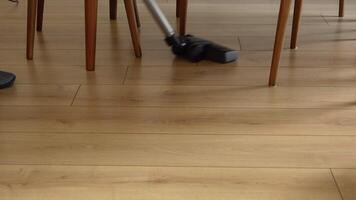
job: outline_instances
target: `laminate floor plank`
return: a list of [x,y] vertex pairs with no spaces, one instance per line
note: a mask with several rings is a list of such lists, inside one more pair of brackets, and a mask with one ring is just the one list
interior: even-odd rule
[[0,132],[19,132],[54,133],[58,132],[67,133],[149,133],[172,134],[205,134],[219,135],[223,134],[274,135],[355,135],[356,123],[356,110],[346,108],[320,109],[270,109],[258,108],[254,109],[210,108],[162,108],[155,107],[149,108],[145,107],[137,108],[132,107],[128,108],[122,107],[88,107],[26,106],[0,106]]
[[75,96],[79,88],[79,85],[16,85],[9,89],[0,91],[0,105],[7,106],[46,106],[50,105],[54,106],[56,105],[61,106],[66,105],[70,106],[73,101]]
[[240,169],[218,168],[185,168],[145,167],[106,167],[100,166],[96,167],[84,166],[24,166],[2,165],[0,171],[5,172],[0,174],[0,191],[3,200],[37,199],[58,200],[64,198],[68,200],[85,200],[108,199],[117,200],[121,199],[144,200],[156,199],[161,200],[218,200],[222,199],[231,200],[273,200],[277,199],[290,200],[306,199],[323,200],[341,200],[328,170],[278,169]]
[[[199,63],[192,63],[181,58],[176,58],[170,51],[160,50],[144,50],[143,52],[144,56],[140,59],[135,58],[132,50],[97,50],[97,68],[107,66],[113,67],[116,66],[165,66],[202,66],[206,67],[215,66],[218,64],[208,61],[203,61]],[[35,51],[34,60],[30,61],[25,59],[25,51],[21,50],[0,50],[0,64],[6,66],[27,66],[31,67],[38,66],[45,66],[49,67],[54,66],[85,66],[85,55],[83,50],[59,50]],[[281,63],[281,67],[288,67],[292,68],[301,67],[315,67],[320,68],[329,67],[333,67],[337,68],[342,67],[351,67],[356,65],[355,56],[354,52],[346,51],[341,52],[323,51],[318,52],[316,51],[302,51],[298,52],[292,51],[287,51],[282,54]],[[224,64],[224,66],[237,67],[269,67],[272,54],[272,51],[240,51],[241,58],[235,63]]]
[[356,198],[356,169],[333,169],[332,171],[336,182],[340,190],[342,196],[344,200],[351,200]]
[[21,66],[23,67],[2,66],[1,70],[10,71],[16,74],[17,78],[16,83],[19,84],[26,84],[30,85],[43,84],[47,84],[51,85],[56,84],[60,85],[63,84],[80,84],[84,85],[107,84],[111,84],[120,85],[124,83],[127,67],[125,66],[103,67],[99,67],[93,72],[87,72],[83,66],[69,66],[63,65],[61,66],[53,66],[49,67],[45,66]]
[[[268,80],[268,75],[269,71],[268,67],[237,67],[213,65],[208,67],[202,66],[156,66],[138,67],[132,66],[128,67],[124,66],[98,66],[95,72],[86,72],[84,66],[69,66],[65,65],[51,66],[37,66],[1,66],[2,70],[14,72],[17,76],[17,84],[64,84],[101,85],[122,85],[125,79],[125,85],[175,85],[198,86],[261,86],[265,87]],[[279,86],[290,87],[298,86],[309,87],[353,87],[356,83],[356,70],[352,67],[323,67],[319,68],[315,67],[296,68],[282,67],[279,72]]]
[[[346,17],[338,18],[338,2],[334,0],[308,0],[304,4],[297,50],[284,49],[277,87],[268,89],[267,83],[280,0],[195,0],[189,2],[187,32],[225,45],[240,51],[239,62],[221,65],[207,61],[193,63],[174,57],[163,40],[163,35],[141,0],[137,1],[141,19],[140,37],[144,56],[138,60],[134,55],[123,2],[119,0],[117,21],[109,21],[109,0],[99,1],[96,67],[96,72],[85,72],[84,29],[84,1],[62,0],[46,0],[43,33],[36,33],[34,60],[28,61],[25,57],[26,19],[26,2],[21,1],[17,6],[9,1],[0,1],[0,70],[15,72],[18,78],[14,87],[0,92],[0,200],[60,200],[95,200],[99,199],[166,200],[233,200],[355,200],[356,138],[356,98],[354,88],[356,81],[355,36],[356,2],[348,1],[345,8]],[[175,0],[157,0],[169,20],[175,25]],[[288,20],[286,48],[288,47],[292,21],[292,16]]]
[[168,86],[140,86],[97,85],[83,85],[79,90],[73,105],[84,106],[132,106],[177,107],[205,107],[218,108],[218,107],[255,108],[335,108],[333,107],[356,109],[356,96],[354,87],[277,87],[271,88],[263,86]]
[[[83,36],[69,35],[65,36],[59,35],[48,35],[43,33],[38,35],[35,41],[35,48],[37,51],[60,50],[85,50],[85,39]],[[130,36],[117,36],[116,28],[119,28],[118,25],[113,25],[112,33],[109,37],[107,36],[99,36],[97,39],[97,50],[131,50],[133,49]],[[26,48],[26,37],[20,36],[4,36],[0,38],[1,45],[0,49],[5,50],[22,50]],[[161,37],[157,36],[151,36],[147,37],[143,37],[141,40],[142,50],[161,50],[170,51],[168,46]],[[223,37],[221,36],[210,36],[209,39],[220,44],[239,50],[240,46],[239,41],[237,36],[232,35]]]
[[211,135],[207,136],[195,135],[173,135],[151,134],[68,134],[60,133],[54,134],[18,133],[0,133],[0,164],[32,164],[55,165],[104,165],[137,166],[178,166],[225,167],[250,167],[295,168],[356,168],[355,136],[256,136],[238,135]]
[[[181,85],[220,86],[227,86],[231,85],[240,86],[265,86],[268,81],[269,67],[235,67],[214,65],[216,66],[194,66],[190,67],[186,66],[177,66],[173,67],[169,66],[162,66],[140,67],[130,66],[125,81],[125,85]],[[316,87],[334,87],[338,86],[342,87],[349,86],[351,87],[356,85],[356,71],[354,67],[326,67],[322,68],[308,67],[303,68],[283,67],[279,70],[279,76],[278,85],[289,87],[295,86]]]
[[[214,23],[214,21],[206,21],[206,23],[187,23],[187,29],[191,34],[208,37],[217,36],[230,36],[234,35],[243,36],[268,36],[273,37],[274,35],[276,24],[232,24]],[[72,23],[68,22],[58,23],[51,23],[45,24],[44,30],[41,34],[45,35],[62,36],[84,36],[85,30],[84,23]],[[98,36],[108,36],[113,34],[114,31],[117,36],[130,36],[129,28],[127,23],[98,23],[97,26]],[[301,29],[300,36],[307,36],[319,34],[335,34],[336,28],[325,23],[321,24],[303,24],[304,29]],[[25,21],[18,23],[2,23],[2,31],[0,32],[0,36],[5,36],[9,35],[18,36],[26,36],[26,23]],[[146,23],[139,29],[142,36],[151,36],[162,37],[164,40],[164,36],[159,29],[159,26],[154,23]],[[344,26],[345,31],[351,29],[351,26]],[[286,36],[290,36],[290,31],[286,32]],[[289,25],[287,30],[291,30],[291,25]]]

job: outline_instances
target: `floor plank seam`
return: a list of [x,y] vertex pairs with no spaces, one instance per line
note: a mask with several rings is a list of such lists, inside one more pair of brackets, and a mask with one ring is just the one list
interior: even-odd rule
[[[201,106],[197,107],[193,106],[140,106],[134,105],[130,106],[124,105],[103,105],[99,106],[87,105],[73,105],[72,108],[118,108],[128,108],[145,109],[145,108],[149,109],[153,108],[170,109],[193,109],[198,110],[202,109],[221,110],[258,110],[256,109],[263,110],[331,110],[340,111],[341,108],[345,111],[351,111],[356,110],[356,108],[352,108],[336,107],[338,106],[332,107],[272,107],[274,106],[268,107],[215,107]],[[0,110],[3,106],[4,108],[13,107],[23,108],[30,107],[51,107],[55,108],[64,107],[69,107],[66,105],[0,105]]]
[[130,66],[126,66],[126,68],[123,80],[122,79],[122,84],[120,85],[125,85],[129,71]]
[[322,13],[321,15],[322,19],[325,21],[328,26],[331,26],[327,19],[326,18]]
[[0,135],[3,134],[13,133],[22,134],[43,134],[54,135],[58,134],[63,135],[114,135],[154,135],[159,136],[157,135],[172,136],[222,136],[220,137],[227,136],[237,136],[235,137],[242,136],[271,137],[353,137],[351,138],[356,137],[356,135],[315,135],[309,134],[311,135],[303,134],[298,135],[294,134],[292,135],[272,134],[242,134],[224,133],[220,133],[216,134],[212,133],[211,134],[189,133],[177,133],[161,132],[157,133],[151,132],[143,132],[139,133],[131,132],[110,132],[98,131],[94,132],[74,131],[69,131],[71,132],[65,131],[61,132],[61,131],[13,131],[6,131],[0,130]]
[[243,51],[242,42],[241,43],[241,38],[239,37],[242,37],[237,35],[238,45],[239,43],[239,48],[240,50],[238,51]]
[[81,83],[78,87],[78,88],[71,102],[70,106],[73,106],[76,98],[78,94],[81,87]]
[[335,185],[337,189],[340,196],[341,200],[344,200],[344,197],[340,187],[333,172],[333,169],[329,168],[331,169],[329,169]]
[[[301,170],[330,170],[330,168],[326,167],[325,168],[309,167],[273,167],[275,166],[269,167],[250,167],[243,166],[245,167],[238,166],[212,166],[204,165],[200,166],[192,165],[176,165],[178,166],[172,165],[118,165],[96,164],[45,164],[39,164],[17,163],[6,163],[0,162],[0,166],[53,166],[74,167],[133,167],[154,168],[210,168],[231,169],[280,169]],[[331,169],[346,170],[356,170],[356,168],[333,168]]]
[[[226,87],[228,88],[233,87],[239,88],[254,87],[259,87],[271,90],[275,88],[354,88],[356,84],[354,85],[298,85],[298,83],[295,85],[289,85],[281,84],[276,86],[272,88],[264,84],[259,85],[243,84],[215,84],[215,85],[200,83],[194,84],[166,83],[127,83],[128,80],[125,78],[119,83],[102,83],[98,84],[94,83],[54,83],[56,82],[50,83],[28,83],[24,82],[16,83],[16,85],[23,86],[72,86],[76,85],[87,86],[94,86],[92,87],[101,86],[111,86],[134,87],[161,87],[166,86],[183,87],[181,88],[188,87],[193,87],[212,88],[217,87],[221,88]],[[127,76],[128,72],[126,70],[124,76]],[[185,80],[190,81],[194,82],[194,80]],[[260,69],[263,70],[265,69]]]
[[[191,109],[230,109],[228,110],[234,109],[238,110],[243,109],[258,110],[256,109],[267,110],[277,109],[284,110],[298,110],[296,109],[303,110],[313,109],[328,110],[336,110],[340,111],[340,109],[347,110],[351,111],[356,110],[356,106],[355,108],[347,108],[340,106],[316,107],[318,106],[312,107],[287,107],[265,106],[238,106],[234,107],[228,106],[214,106],[216,107],[210,106],[212,107],[206,106],[197,106],[193,105],[181,106],[173,106],[165,105],[167,106],[147,105],[96,105],[94,106],[89,104],[87,105],[74,105],[71,107],[86,107],[105,108],[109,108],[107,107],[116,108],[164,108],[168,109],[170,108]],[[42,107],[49,106],[47,105],[36,105],[34,106]],[[15,107],[17,106],[15,105],[11,105]],[[4,105],[7,106],[12,106],[10,105]],[[25,105],[20,105],[23,106],[27,106]],[[62,105],[57,105],[60,106]]]

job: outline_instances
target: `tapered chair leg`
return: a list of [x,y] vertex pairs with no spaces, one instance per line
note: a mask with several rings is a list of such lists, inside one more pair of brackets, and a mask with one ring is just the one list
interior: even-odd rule
[[345,4],[344,0],[339,0],[339,17],[344,17],[344,2]]
[[94,71],[95,69],[96,48],[96,41],[97,21],[97,17],[98,1],[96,0],[85,0],[85,30],[86,50],[86,67],[87,71]]
[[132,41],[136,57],[141,57],[142,55],[142,53],[140,43],[139,34],[137,26],[137,22],[135,13],[134,4],[134,0],[124,0],[127,16],[129,27],[131,34]]
[[186,33],[186,28],[187,14],[188,4],[188,0],[179,0],[179,10],[178,8],[179,16],[179,31],[180,35],[185,35]]
[[43,23],[44,7],[44,1],[46,0],[38,0],[37,13],[37,23],[36,30],[39,32],[43,31],[42,30]]
[[33,58],[34,45],[35,33],[36,17],[36,13],[38,1],[36,0],[28,0],[27,15],[27,38],[26,51],[26,55],[27,59],[32,60]]
[[278,70],[281,54],[283,48],[285,32],[286,28],[291,4],[291,0],[281,0],[277,28],[273,54],[269,80],[269,86],[275,86]]
[[134,0],[134,5],[135,15],[136,19],[137,27],[141,27],[140,16],[139,18],[139,13],[137,5],[137,0]]
[[298,34],[300,25],[301,15],[302,10],[303,0],[295,0],[294,12],[293,21],[292,32],[290,48],[292,49],[296,49],[297,45]]
[[110,0],[109,2],[110,18],[112,20],[116,20],[117,18],[117,0]]
[[180,10],[180,0],[176,0],[176,18],[179,18]]

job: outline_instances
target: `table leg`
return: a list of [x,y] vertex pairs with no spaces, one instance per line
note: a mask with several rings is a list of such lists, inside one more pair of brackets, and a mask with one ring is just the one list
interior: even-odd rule
[[98,0],[85,0],[85,25],[86,45],[86,67],[87,71],[94,71],[95,69],[95,65],[96,45],[96,40],[97,22],[97,18]]
[[291,5],[291,0],[281,0],[277,28],[275,39],[274,49],[273,54],[269,80],[269,86],[275,86],[278,70],[281,54],[281,53],[283,49],[285,32],[287,24],[290,9]]

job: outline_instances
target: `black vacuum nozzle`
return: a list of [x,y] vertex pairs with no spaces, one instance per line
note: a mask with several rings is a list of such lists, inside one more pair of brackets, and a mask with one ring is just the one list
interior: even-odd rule
[[16,78],[16,76],[14,74],[6,72],[0,71],[0,89],[2,89],[12,86]]
[[237,51],[220,45],[207,40],[195,37],[191,35],[187,35],[182,37],[177,37],[174,35],[166,39],[167,43],[171,46],[173,51],[176,55],[181,56],[193,62],[198,62],[205,59],[215,62],[222,63],[227,63],[232,62],[238,59],[238,53]]

